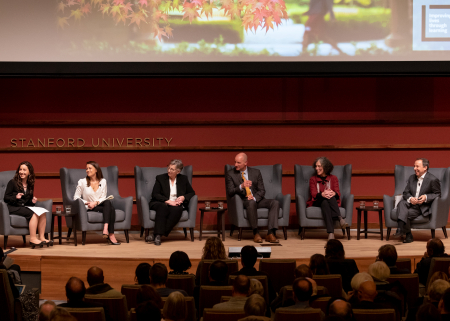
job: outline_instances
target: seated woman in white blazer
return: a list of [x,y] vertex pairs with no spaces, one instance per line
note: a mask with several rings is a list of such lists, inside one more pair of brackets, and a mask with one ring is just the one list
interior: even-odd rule
[[88,161],[86,165],[86,171],[87,175],[86,178],[80,179],[74,196],[74,200],[81,199],[89,211],[94,211],[103,213],[103,221],[104,225],[103,232],[103,238],[107,238],[110,245],[120,245],[121,243],[117,242],[114,233],[115,213],[115,209],[111,201],[112,200],[105,200],[107,197],[107,183],[102,174],[100,166],[95,161]]

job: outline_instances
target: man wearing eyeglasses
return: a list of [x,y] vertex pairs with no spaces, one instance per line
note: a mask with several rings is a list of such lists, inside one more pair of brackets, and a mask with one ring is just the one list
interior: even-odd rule
[[413,238],[410,226],[410,222],[419,216],[428,217],[431,213],[431,205],[434,199],[441,196],[440,180],[428,172],[429,166],[429,161],[424,158],[418,158],[414,164],[414,169],[415,173],[408,178],[407,184],[403,193],[403,200],[401,200],[397,206],[398,216],[398,228],[393,237],[401,237],[406,236],[402,243],[409,243],[413,242]]
[[261,173],[258,169],[247,166],[248,161],[246,153],[238,153],[235,158],[235,168],[227,172],[226,177],[226,187],[228,196],[231,197],[238,195],[243,201],[243,205],[247,212],[247,217],[254,234],[254,242],[259,243],[263,242],[258,230],[257,208],[265,208],[269,209],[268,220],[268,232],[266,237],[266,241],[272,243],[278,243],[276,236],[276,231],[278,228],[278,224],[279,202],[276,200],[264,198],[265,194],[264,184]]

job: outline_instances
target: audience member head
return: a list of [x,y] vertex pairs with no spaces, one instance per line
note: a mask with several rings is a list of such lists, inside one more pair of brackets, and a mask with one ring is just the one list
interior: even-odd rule
[[314,275],[326,275],[330,274],[328,265],[325,256],[321,254],[315,254],[311,256],[310,260],[309,267]]
[[83,300],[86,292],[86,290],[84,282],[80,279],[76,277],[71,277],[66,284],[65,288],[66,292],[67,301],[70,302],[79,302]]
[[168,274],[168,273],[167,269],[165,265],[161,263],[156,263],[151,267],[150,272],[151,285],[165,285],[167,280]]
[[225,249],[223,243],[221,239],[217,237],[209,237],[206,241],[206,242],[203,248],[202,260],[205,259],[217,260],[220,259],[227,259],[227,257]]
[[371,281],[364,281],[360,286],[358,292],[358,299],[360,302],[363,301],[367,301],[374,302],[375,298],[377,295],[376,285],[375,282]]
[[432,302],[439,302],[447,289],[450,288],[450,286],[449,282],[444,280],[439,279],[437,280],[436,280],[430,285],[428,293],[429,293],[429,297]]
[[176,321],[182,321],[186,319],[187,311],[187,307],[184,295],[177,291],[170,293],[164,305],[163,311],[163,315],[165,320]]
[[295,278],[303,277],[307,277],[311,278],[313,277],[313,273],[309,266],[305,264],[299,264],[294,271],[294,274]]
[[385,281],[389,278],[390,274],[390,270],[388,266],[385,262],[381,261],[377,261],[369,265],[368,272],[372,277],[373,277],[374,281],[380,281],[384,282]]
[[250,280],[247,276],[243,275],[239,275],[234,279],[233,286],[233,296],[248,296],[250,291]]
[[441,314],[450,314],[450,289],[447,289],[444,293],[439,303],[438,307]]
[[245,314],[248,316],[265,316],[266,310],[266,303],[264,298],[260,295],[255,293],[255,294],[250,295],[250,296],[246,301],[244,308]]
[[427,291],[429,294],[430,286],[434,281],[435,281],[440,279],[445,281],[449,281],[449,279],[446,273],[441,271],[438,271],[434,273],[433,274],[428,282],[427,287],[428,291]]
[[101,268],[94,266],[88,270],[87,277],[88,284],[91,286],[104,283],[104,280],[103,271]]
[[169,262],[169,267],[176,273],[182,274],[184,272],[191,268],[192,265],[188,256],[185,252],[181,251],[174,251],[170,257]]
[[135,309],[137,321],[161,321],[161,312],[159,306],[152,301],[147,301],[137,305]]
[[244,267],[248,267],[250,268],[254,266],[257,260],[258,254],[258,253],[255,247],[250,245],[245,245],[241,250],[241,260],[242,264]]
[[210,281],[214,281],[224,283],[226,283],[228,279],[228,266],[224,261],[220,260],[216,260],[210,265],[209,269],[209,273]]
[[416,321],[440,321],[441,319],[439,311],[432,303],[427,303],[420,306],[416,315]]
[[345,253],[343,245],[340,241],[335,239],[332,239],[327,241],[325,248],[325,257],[328,259],[336,259],[340,260],[345,259]]
[[39,308],[39,321],[48,321],[50,316],[50,313],[56,308],[56,304],[52,301],[45,301]]
[[155,288],[149,285],[143,285],[141,286],[140,286],[137,292],[136,299],[137,304],[143,303],[147,301],[153,301],[158,307],[162,306],[162,300],[159,294],[155,289]]
[[135,281],[140,285],[146,284],[150,284],[150,273],[151,265],[147,263],[140,263],[137,267],[135,273]]
[[358,291],[362,283],[368,281],[373,281],[373,279],[371,275],[366,272],[361,272],[356,274],[355,274],[351,281],[351,286],[353,290],[354,291]]
[[255,279],[250,279],[250,290],[249,295],[257,294],[261,296],[265,295],[264,294],[264,289],[262,284],[259,280]]
[[301,277],[296,279],[295,278],[293,285],[293,294],[296,301],[309,301],[313,293],[313,287],[310,281],[306,278]]
[[340,298],[329,299],[331,300],[328,302],[327,311],[327,315],[330,316],[337,316],[342,318],[343,320],[348,321],[353,320],[353,311],[350,303],[345,300],[346,299]]
[[395,246],[394,246],[390,244],[386,244],[386,245],[381,246],[378,251],[378,260],[382,261],[386,263],[388,267],[392,267],[396,265],[396,262],[398,257],[397,252]]
[[445,253],[445,247],[442,241],[438,238],[433,238],[428,241],[426,247],[429,258],[430,257],[440,256]]
[[316,158],[312,165],[312,166],[315,170],[315,174],[321,176],[326,176],[330,175],[334,168],[334,166],[328,158],[323,156],[321,157]]
[[50,314],[49,321],[77,321],[77,319],[69,313],[66,309],[59,307],[55,307],[51,312]]

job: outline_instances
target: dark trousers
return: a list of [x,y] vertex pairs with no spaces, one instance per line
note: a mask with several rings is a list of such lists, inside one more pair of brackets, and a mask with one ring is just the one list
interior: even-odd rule
[[154,232],[155,235],[163,235],[168,236],[171,231],[174,227],[179,221],[182,215],[184,208],[181,206],[170,206],[163,202],[159,202],[154,204],[150,209],[156,211],[155,223]]
[[405,200],[401,200],[398,204],[397,206],[398,216],[398,220],[400,220],[406,223],[405,230],[406,233],[411,233],[410,221],[416,218],[420,215],[422,214],[419,205],[413,205],[409,203]]
[[104,224],[108,223],[108,233],[114,233],[114,229],[115,219],[116,215],[114,206],[110,200],[107,200],[104,202],[92,209],[92,211],[100,212],[103,213],[103,222]]
[[313,206],[317,207],[321,207],[322,211],[322,214],[325,222],[326,228],[328,233],[333,233],[334,231],[334,225],[333,220],[337,220],[340,215],[339,207],[337,203],[337,201],[335,197],[333,197],[329,199],[325,198],[321,198],[317,200],[313,203]]
[[279,202],[277,200],[269,199],[261,199],[258,203],[253,200],[249,201],[244,199],[243,204],[247,212],[247,217],[252,229],[254,230],[258,228],[257,222],[258,224],[257,209],[260,208],[265,208],[269,209],[268,220],[268,228],[269,232],[278,229]]

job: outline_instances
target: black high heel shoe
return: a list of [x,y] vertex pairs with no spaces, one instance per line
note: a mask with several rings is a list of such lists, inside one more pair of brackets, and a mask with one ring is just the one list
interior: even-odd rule
[[42,243],[45,245],[46,245],[48,246],[46,247],[53,246],[53,242],[54,244],[53,240],[49,240],[48,242],[43,241]]
[[35,249],[36,245],[37,246],[40,248],[42,248],[44,243],[46,242],[34,243],[30,241],[29,243],[32,249]]
[[106,239],[108,238],[108,234],[102,234],[102,236],[105,240]]
[[111,245],[121,245],[121,243],[119,242],[114,242],[109,238],[111,237],[107,236],[108,243]]

